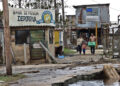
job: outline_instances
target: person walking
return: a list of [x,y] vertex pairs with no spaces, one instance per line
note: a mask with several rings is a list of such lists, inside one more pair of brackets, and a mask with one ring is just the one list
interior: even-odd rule
[[[93,34],[93,32],[90,37],[90,42],[96,43],[94,42],[96,42],[96,38]],[[91,54],[95,54],[95,45],[90,46],[91,48]]]
[[81,54],[82,49],[82,45],[83,39],[81,35],[77,40],[77,48],[80,54]]

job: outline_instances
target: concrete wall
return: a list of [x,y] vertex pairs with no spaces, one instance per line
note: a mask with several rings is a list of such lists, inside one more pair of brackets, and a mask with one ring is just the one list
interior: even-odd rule
[[[15,31],[12,31],[11,38],[11,44],[12,48],[15,58],[16,62],[20,63],[24,63],[24,45],[22,44],[17,44],[16,46],[15,41]],[[26,62],[29,63],[30,59],[30,55],[29,44],[26,44],[26,59],[27,57]]]
[[[50,44],[49,41],[49,30],[50,32],[49,28],[47,28],[45,34],[45,39],[48,43],[48,50],[53,54],[51,55],[55,56],[55,40],[54,42],[55,38],[54,35],[55,37],[54,32],[53,30],[53,44]],[[47,61],[50,61],[50,57],[46,52],[46,57]]]
[[[12,47],[15,57],[16,62],[20,63],[24,63],[24,45],[16,45],[15,42],[12,42],[11,46],[12,44]],[[27,53],[26,51],[26,56],[27,60],[26,58],[26,63],[29,63],[30,59],[30,54],[29,45],[30,44],[26,45],[26,49]]]

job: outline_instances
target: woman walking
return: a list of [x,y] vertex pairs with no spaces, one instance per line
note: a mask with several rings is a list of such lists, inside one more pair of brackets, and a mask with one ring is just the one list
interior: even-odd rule
[[82,47],[83,39],[81,35],[77,40],[77,49],[79,52],[81,56]]

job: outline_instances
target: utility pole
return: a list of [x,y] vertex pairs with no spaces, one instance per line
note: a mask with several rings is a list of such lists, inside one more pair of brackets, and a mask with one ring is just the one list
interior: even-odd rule
[[19,0],[19,8],[21,8],[21,0]]
[[114,28],[112,28],[112,54],[114,57]]
[[63,29],[65,29],[65,25],[64,27],[65,21],[64,22],[65,18],[64,6],[64,0],[62,0],[62,15],[63,25]]
[[3,4],[3,8],[4,22],[4,38],[5,42],[4,40],[5,46],[5,50],[6,64],[6,74],[8,75],[12,75],[12,57],[10,49],[10,33],[9,20],[9,13],[8,4],[8,0],[2,0]]
[[118,25],[120,21],[120,15],[118,15]]
[[65,34],[65,24],[64,26],[65,22],[64,19],[65,21],[65,19],[64,6],[64,0],[62,0],[62,21],[63,33],[63,50],[64,52],[64,47],[66,42],[65,38],[66,38],[64,34]]
[[98,48],[98,29],[97,25],[98,26],[96,21],[96,28],[95,32],[96,38],[96,48]]
[[55,12],[55,22],[57,22],[57,9],[56,4],[56,0],[54,0],[54,4]]

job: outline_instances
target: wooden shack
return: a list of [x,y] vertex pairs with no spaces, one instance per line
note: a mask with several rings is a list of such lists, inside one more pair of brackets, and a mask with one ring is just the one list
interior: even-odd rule
[[9,11],[9,23],[11,31],[11,45],[14,58],[16,62],[24,62],[26,64],[31,62],[35,60],[39,60],[41,62],[39,63],[48,62],[50,60],[49,56],[40,45],[39,42],[42,42],[44,45],[50,52],[53,56],[55,56],[55,52],[54,45],[55,45],[54,41],[54,37],[55,17],[55,12],[54,10],[44,9],[29,9],[11,8],[10,6]]

